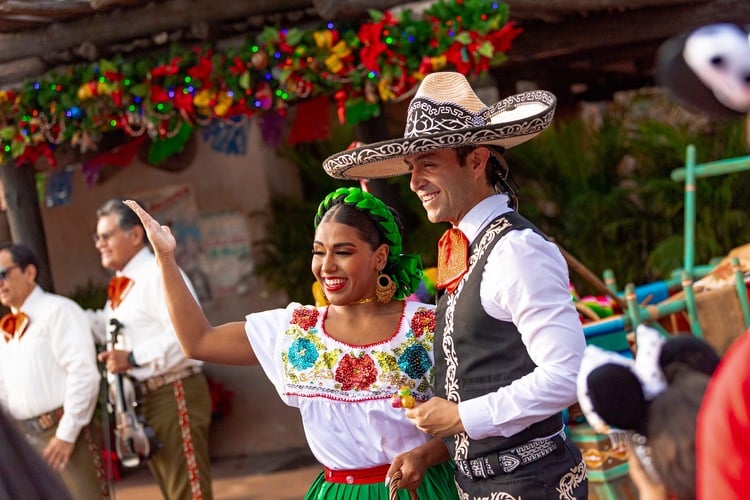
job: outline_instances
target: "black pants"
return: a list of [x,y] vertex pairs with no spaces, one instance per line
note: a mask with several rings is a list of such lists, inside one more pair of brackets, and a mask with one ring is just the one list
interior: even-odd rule
[[580,452],[571,442],[567,440],[564,447],[537,461],[521,467],[508,474],[503,473],[486,479],[474,479],[466,476],[457,470],[455,475],[460,497],[464,499],[478,499],[495,498],[498,494],[502,494],[499,498],[507,499],[540,500],[585,500],[588,496],[588,488],[587,471]]

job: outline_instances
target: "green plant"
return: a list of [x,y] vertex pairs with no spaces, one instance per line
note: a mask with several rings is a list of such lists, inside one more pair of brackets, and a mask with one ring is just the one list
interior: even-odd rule
[[[645,91],[611,104],[596,126],[580,118],[558,122],[536,139],[508,151],[511,168],[522,186],[520,210],[597,275],[612,268],[621,287],[627,282],[644,283],[666,278],[682,265],[684,238],[684,184],[670,180],[671,170],[684,165],[687,144],[697,145],[698,163],[746,154],[743,122],[713,122],[690,115],[650,92]],[[697,180],[696,263],[707,262],[750,240],[750,228],[747,215],[750,204],[742,186],[747,184],[747,174],[740,173]],[[571,278],[578,290],[592,291],[579,275]]]
[[69,296],[73,300],[84,309],[102,309],[106,303],[107,299],[107,286],[95,284],[91,279],[86,284],[77,286]]

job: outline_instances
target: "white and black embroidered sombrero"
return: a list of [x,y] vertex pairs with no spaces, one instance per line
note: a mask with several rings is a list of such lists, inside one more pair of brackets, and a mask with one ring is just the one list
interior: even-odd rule
[[493,145],[508,149],[531,139],[548,127],[552,120],[556,105],[556,97],[548,91],[539,90],[526,92],[510,96],[491,106],[484,104],[475,93],[463,74],[452,72],[439,72],[426,75],[408,109],[404,137],[375,143],[346,150],[328,157],[323,163],[324,170],[332,177],[342,179],[369,179],[390,177],[409,173],[404,157],[436,150],[471,145]]

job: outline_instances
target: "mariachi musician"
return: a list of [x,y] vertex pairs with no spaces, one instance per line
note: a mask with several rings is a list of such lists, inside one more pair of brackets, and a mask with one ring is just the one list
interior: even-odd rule
[[[72,498],[86,500],[108,497],[108,490],[98,444],[98,432],[92,431],[90,424],[99,392],[100,378],[96,363],[96,354],[85,312],[73,300],[44,291],[36,282],[39,265],[34,253],[26,245],[12,244],[0,248],[0,302],[11,310],[0,321],[0,402],[10,417],[16,421],[21,432],[51,468],[60,475]],[[4,489],[20,483],[23,478],[0,478],[0,497],[31,498],[34,493],[32,486],[19,497]],[[39,471],[39,478],[44,477],[45,471]],[[13,445],[3,442],[2,447]]]
[[207,382],[202,369],[202,362],[185,357],[177,340],[168,312],[157,263],[148,246],[144,229],[136,215],[118,198],[105,203],[97,212],[95,244],[100,253],[102,267],[116,272],[108,288],[108,302],[103,310],[90,312],[93,328],[99,341],[103,343],[107,329],[116,328],[119,337],[117,345],[109,347],[98,355],[110,374],[126,373],[134,379],[139,398],[138,411],[160,445],[146,462],[166,499],[212,499],[208,442],[211,413],[211,401]]

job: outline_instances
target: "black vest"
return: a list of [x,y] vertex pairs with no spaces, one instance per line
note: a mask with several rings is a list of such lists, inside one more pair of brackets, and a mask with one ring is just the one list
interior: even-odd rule
[[[510,322],[500,321],[488,315],[481,306],[480,289],[483,272],[490,252],[501,238],[511,230],[530,229],[542,234],[536,227],[516,212],[509,212],[492,221],[476,238],[469,249],[469,269],[454,292],[441,294],[437,303],[437,324],[435,341],[436,395],[457,403],[490,393],[533,371],[536,366],[530,358],[515,325]],[[562,429],[562,416],[558,412],[510,437],[491,437],[473,441],[465,432],[444,440],[456,460],[475,458],[493,452],[515,447],[532,439],[551,435]]]

